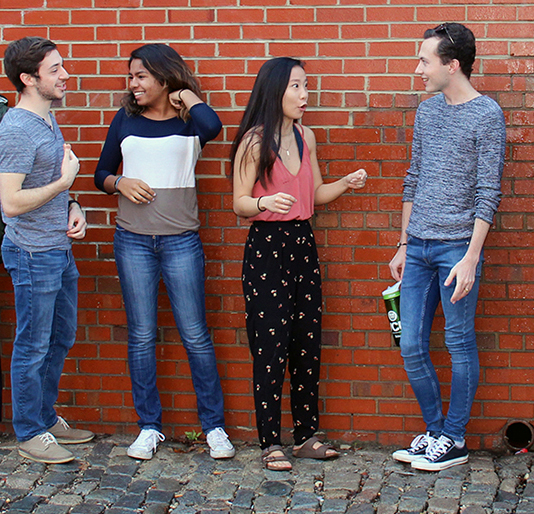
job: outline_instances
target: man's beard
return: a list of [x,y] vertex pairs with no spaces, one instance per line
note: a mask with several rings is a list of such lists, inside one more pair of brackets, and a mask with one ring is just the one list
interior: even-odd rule
[[59,96],[41,86],[40,80],[39,79],[36,83],[36,90],[39,95],[43,99],[47,101],[51,101],[60,100],[63,98],[63,95]]

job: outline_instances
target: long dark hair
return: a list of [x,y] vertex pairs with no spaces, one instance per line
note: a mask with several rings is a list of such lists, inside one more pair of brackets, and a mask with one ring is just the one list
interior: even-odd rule
[[244,162],[251,149],[251,145],[256,144],[257,140],[256,135],[260,136],[260,147],[258,169],[258,178],[264,187],[270,179],[274,163],[280,147],[281,131],[283,120],[283,97],[288,85],[292,69],[296,66],[304,67],[304,63],[299,60],[287,57],[278,57],[264,63],[259,71],[248,103],[236,136],[232,145],[230,157],[231,161],[231,173],[233,174],[237,150],[242,141],[247,138],[245,150],[240,164]]
[[[155,78],[162,86],[167,86],[170,92],[176,91],[182,89],[188,89],[192,91],[200,98],[201,92],[200,87],[195,77],[183,59],[173,48],[161,43],[147,44],[140,47],[131,52],[129,63],[129,67],[134,59],[140,59],[145,67]],[[145,108],[138,105],[131,90],[122,100],[122,104],[128,115],[136,116],[142,114]],[[188,117],[187,109],[183,109],[180,115],[184,120]]]

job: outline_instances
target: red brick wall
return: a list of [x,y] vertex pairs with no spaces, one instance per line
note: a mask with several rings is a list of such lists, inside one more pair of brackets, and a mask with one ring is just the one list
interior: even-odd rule
[[[207,257],[207,310],[225,393],[228,429],[235,438],[255,439],[250,358],[245,336],[240,277],[241,259],[247,228],[232,212],[231,184],[227,177],[229,146],[260,65],[270,56],[289,55],[304,58],[310,82],[310,108],[303,121],[315,129],[322,171],[326,181],[363,166],[371,176],[363,192],[348,194],[317,212],[314,224],[321,255],[324,284],[324,343],[321,390],[321,426],[330,438],[349,441],[368,440],[398,444],[424,428],[397,349],[392,344],[380,292],[392,283],[387,265],[398,239],[401,184],[408,162],[415,109],[422,97],[420,80],[413,75],[418,45],[425,29],[446,20],[466,23],[477,35],[479,56],[473,82],[479,90],[494,97],[504,110],[509,130],[502,205],[487,242],[486,261],[477,318],[481,363],[481,381],[468,430],[470,446],[491,448],[500,445],[502,426],[511,418],[531,420],[534,416],[534,279],[532,171],[534,128],[533,55],[534,5],[506,0],[396,0],[19,0],[0,1],[0,56],[7,42],[28,35],[40,35],[57,41],[71,76],[66,104],[55,111],[66,137],[82,160],[82,170],[72,190],[85,208],[89,224],[87,239],[74,245],[81,276],[78,341],[66,363],[59,401],[61,413],[100,432],[136,431],[127,367],[125,316],[113,258],[112,239],[116,199],[94,190],[92,176],[106,131],[125,89],[126,62],[130,51],[144,42],[170,41],[199,76],[209,104],[218,111],[225,127],[216,141],[209,144],[198,167],[202,236]],[[175,327],[165,293],[160,298],[159,384],[164,407],[165,433],[177,437],[198,425],[188,364]],[[4,417],[9,420],[9,361],[15,318],[10,280],[3,271],[0,277],[0,332],[4,381]],[[436,319],[433,354],[447,399],[450,375],[449,358],[443,347],[443,319]],[[14,102],[11,84],[1,75],[0,88]],[[290,417],[286,412],[283,423],[290,429]]]

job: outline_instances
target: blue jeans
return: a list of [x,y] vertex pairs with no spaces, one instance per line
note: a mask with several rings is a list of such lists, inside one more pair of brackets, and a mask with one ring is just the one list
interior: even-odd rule
[[189,361],[193,383],[197,398],[198,414],[203,431],[207,433],[215,427],[224,427],[224,414],[223,397],[214,349],[206,324],[204,281],[204,253],[198,233],[189,231],[178,235],[156,236],[135,234],[117,225],[114,241],[115,257],[126,310],[128,327],[128,355],[134,405],[139,418],[138,425],[143,429],[151,428],[162,431],[162,409],[156,382],[156,352],[158,296],[159,281],[162,275],[168,293],[175,321]]
[[[401,353],[409,380],[420,406],[428,431],[446,435],[460,442],[464,437],[479,379],[479,363],[474,321],[483,256],[477,266],[475,283],[467,296],[454,304],[450,302],[457,280],[447,287],[443,285],[454,265],[462,259],[467,252],[469,240],[426,240],[410,237],[408,241],[406,262],[401,289],[401,320],[402,326]],[[434,314],[441,299],[445,320],[445,342],[451,358],[452,374],[449,409],[446,418],[443,413],[439,382],[429,354],[429,340]]]
[[75,340],[77,325],[77,285],[79,275],[71,251],[54,250],[28,253],[4,237],[2,248],[3,262],[12,279],[14,287],[17,323],[16,334],[12,352],[11,375],[13,426],[18,439],[23,442],[48,430],[58,421],[54,405],[58,396],[59,383],[65,359]]

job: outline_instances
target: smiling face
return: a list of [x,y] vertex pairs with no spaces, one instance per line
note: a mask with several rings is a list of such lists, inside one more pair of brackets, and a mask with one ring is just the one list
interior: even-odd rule
[[450,69],[450,64],[443,65],[440,58],[437,53],[437,49],[440,39],[435,37],[424,39],[419,52],[419,63],[415,71],[416,74],[420,75],[425,86],[425,90],[430,93],[437,92],[442,92],[449,85],[451,76]]
[[292,120],[301,119],[306,109],[307,105],[308,97],[307,80],[305,72],[303,68],[299,66],[294,66],[291,72],[288,84],[282,100],[283,115]]
[[63,66],[63,59],[57,50],[51,50],[45,57],[41,63],[38,72],[38,77],[35,82],[35,88],[40,97],[47,101],[60,100],[64,97],[66,90],[66,85],[69,75]]
[[129,89],[133,94],[138,105],[145,107],[151,107],[163,101],[166,101],[168,96],[168,88],[160,84],[156,78],[145,68],[141,59],[133,59],[130,65],[129,82]]

